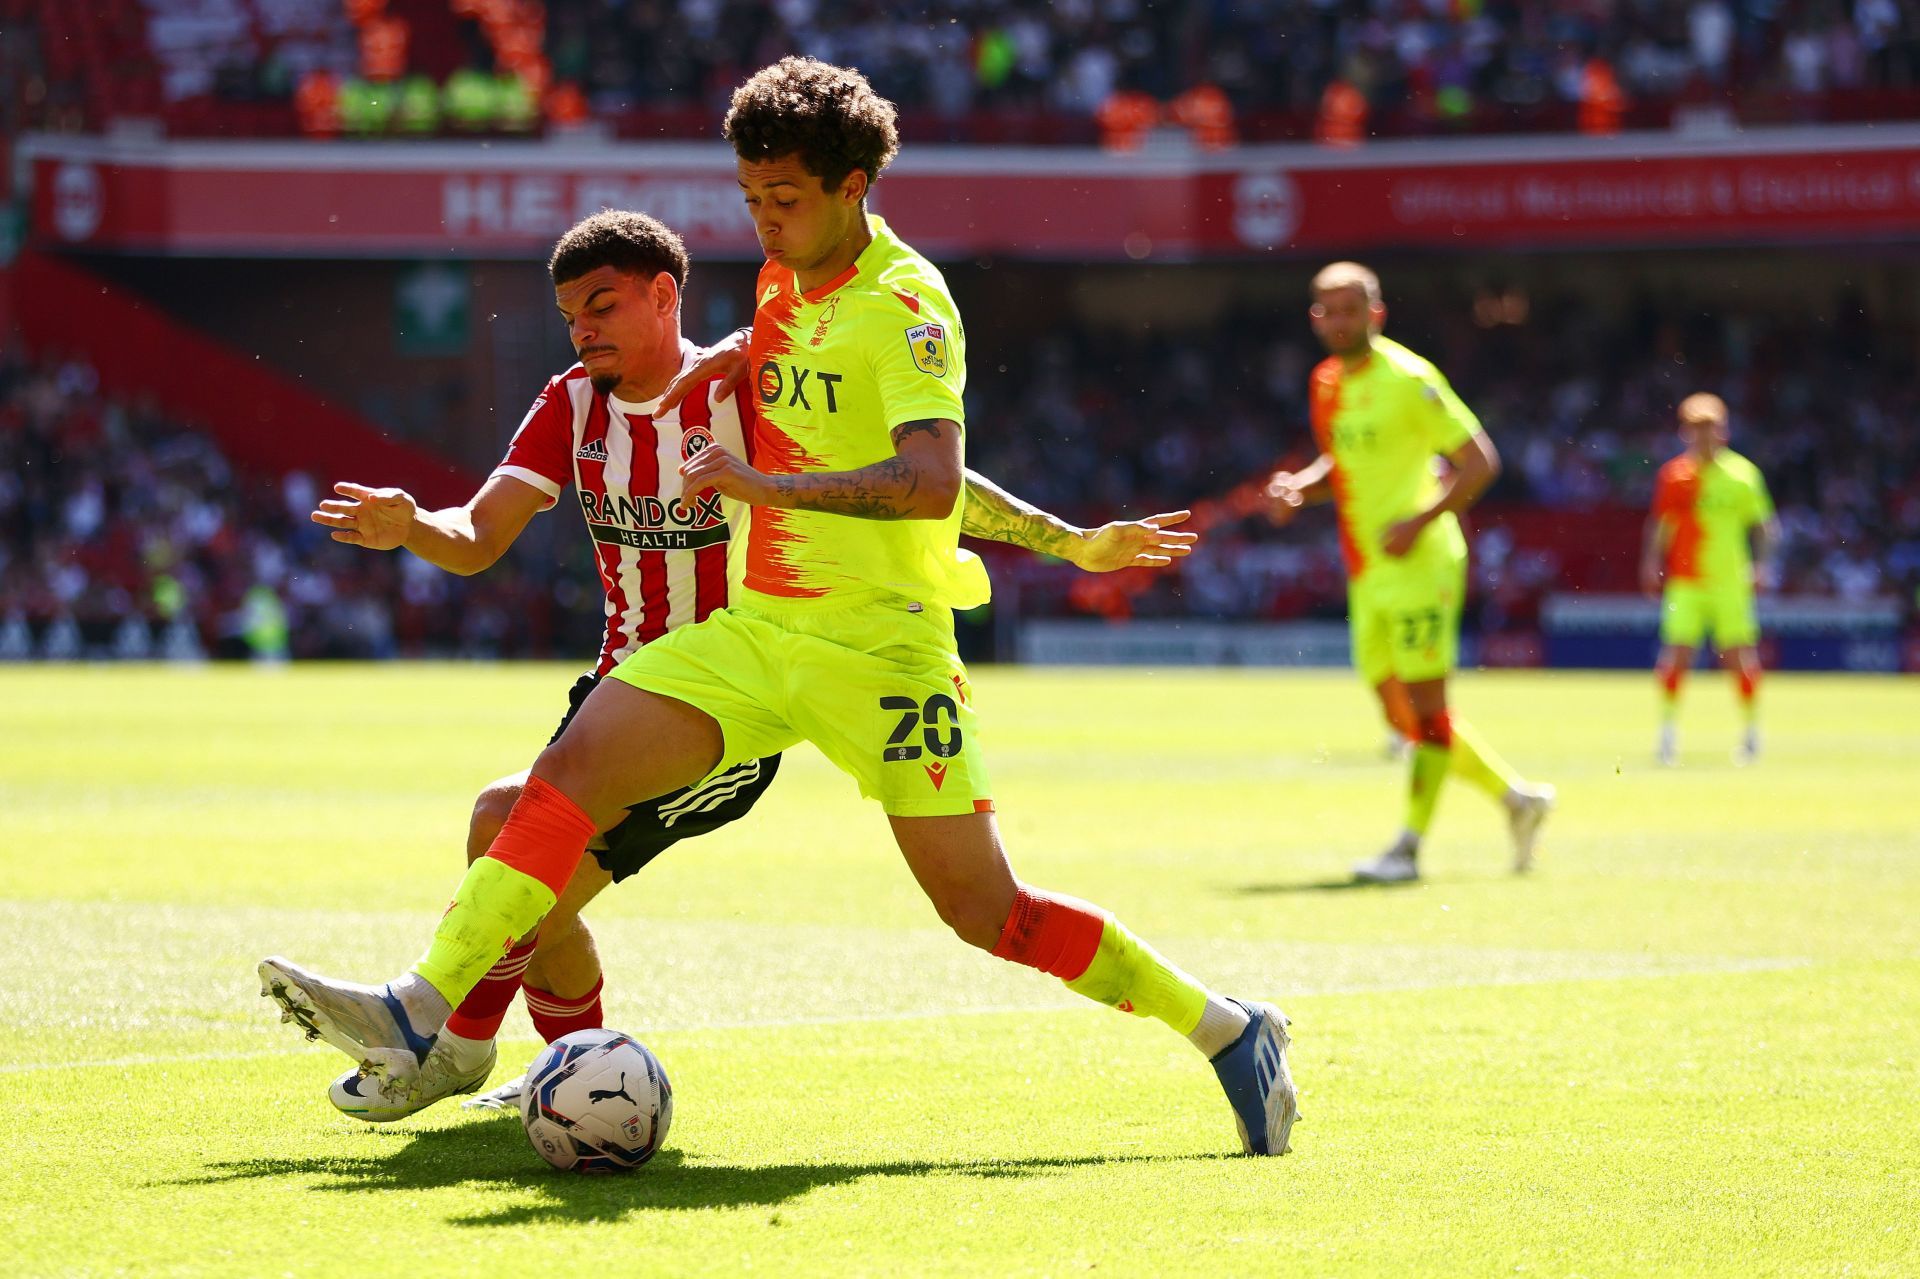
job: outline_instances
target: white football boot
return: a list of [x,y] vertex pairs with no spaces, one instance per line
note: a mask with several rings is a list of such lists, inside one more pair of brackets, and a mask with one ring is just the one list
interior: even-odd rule
[[1419,843],[1409,834],[1404,834],[1389,849],[1374,858],[1355,865],[1352,872],[1356,882],[1363,883],[1383,884],[1413,882],[1420,878],[1416,858]]
[[1677,744],[1677,730],[1671,722],[1661,724],[1656,749],[1656,759],[1662,767],[1673,767],[1678,763]]
[[1749,725],[1744,729],[1741,741],[1734,754],[1734,761],[1743,767],[1756,763],[1760,757],[1761,747],[1757,726]]
[[410,1087],[357,1070],[350,1070],[334,1081],[329,1090],[329,1100],[345,1115],[371,1123],[387,1123],[410,1116],[448,1097],[477,1091],[486,1082],[497,1062],[497,1047],[490,1043],[484,1061],[471,1071],[460,1071],[443,1041],[431,1049]]
[[1510,788],[1505,800],[1513,849],[1513,868],[1517,874],[1532,869],[1540,827],[1553,807],[1557,792],[1552,784],[1539,784],[1520,788]]
[[487,1110],[518,1110],[526,1085],[526,1075],[522,1075],[498,1087],[470,1098],[460,1103],[462,1109]]
[[281,1021],[299,1024],[310,1040],[323,1039],[359,1062],[361,1069],[409,1088],[433,1045],[434,1035],[419,1035],[392,983],[377,987],[337,981],[307,972],[277,955],[261,962],[257,970],[262,982],[261,996],[275,1000],[282,1009]]

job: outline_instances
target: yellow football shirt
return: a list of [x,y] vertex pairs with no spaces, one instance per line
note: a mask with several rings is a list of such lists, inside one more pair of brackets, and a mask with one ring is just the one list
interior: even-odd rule
[[[1455,452],[1480,429],[1480,423],[1433,364],[1390,339],[1375,337],[1371,354],[1359,368],[1347,372],[1338,356],[1322,361],[1312,373],[1309,409],[1316,442],[1335,461],[1331,477],[1344,556],[1352,579],[1385,559],[1380,540],[1387,528],[1424,510],[1440,493],[1434,457]],[[1449,512],[1430,523],[1406,560],[1419,561],[1429,554],[1465,555],[1465,543],[1457,519]]]
[[[752,466],[771,475],[856,470],[896,455],[891,430],[916,419],[945,419],[964,426],[965,340],[957,309],[938,270],[894,235],[882,219],[868,215],[873,240],[841,277],[802,293],[791,270],[769,261],[759,274],[750,356],[749,394],[757,413],[749,435]],[[815,600],[880,588],[920,601],[964,609],[985,602],[991,589],[982,563],[958,546],[964,496],[945,520],[877,520],[813,511],[755,507],[749,523],[745,552],[736,562],[736,590],[769,602]]]
[[1723,448],[1704,464],[1688,453],[1670,460],[1658,472],[1652,513],[1667,527],[1666,567],[1669,578],[1678,581],[1697,581],[1718,589],[1750,590],[1752,570],[1749,530],[1773,517],[1774,510],[1764,478],[1750,459]]

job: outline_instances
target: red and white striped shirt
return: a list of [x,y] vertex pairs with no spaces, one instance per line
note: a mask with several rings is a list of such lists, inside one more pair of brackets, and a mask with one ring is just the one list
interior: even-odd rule
[[[657,402],[633,403],[595,392],[583,367],[577,364],[547,384],[520,425],[494,475],[511,477],[542,491],[549,509],[569,483],[574,487],[595,546],[597,564],[606,595],[606,633],[595,672],[605,674],[636,649],[676,627],[703,619],[727,602],[728,505],[713,491],[684,501],[679,465],[713,442],[746,457],[738,395],[715,399],[713,380],[694,387],[673,412],[655,416]],[[697,349],[683,341],[680,366],[684,369]]]

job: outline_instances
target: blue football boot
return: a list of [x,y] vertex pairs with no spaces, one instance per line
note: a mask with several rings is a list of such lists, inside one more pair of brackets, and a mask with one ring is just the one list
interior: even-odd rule
[[1289,1019],[1271,1004],[1230,1000],[1249,1014],[1250,1023],[1235,1042],[1210,1060],[1233,1108],[1245,1152],[1256,1155],[1283,1155],[1289,1152],[1289,1133],[1298,1116],[1297,1092],[1291,1076],[1287,1056]]

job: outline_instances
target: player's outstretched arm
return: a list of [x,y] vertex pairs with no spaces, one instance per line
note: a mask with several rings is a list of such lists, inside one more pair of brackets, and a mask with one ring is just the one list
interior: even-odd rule
[[717,444],[697,453],[680,467],[689,497],[710,489],[749,505],[816,511],[874,520],[944,519],[951,514],[964,486],[960,426],[948,419],[925,419],[903,423],[892,431],[896,455],[855,470],[766,475]]
[[731,394],[746,375],[749,361],[748,352],[751,336],[751,328],[740,328],[716,344],[701,351],[690,365],[670,382],[663,393],[656,413],[663,414],[670,411],[682,401],[691,388],[717,373],[719,377],[713,398],[717,400]]
[[1296,472],[1278,470],[1270,476],[1263,490],[1269,520],[1278,526],[1287,524],[1303,507],[1332,499],[1331,479],[1334,461],[1330,454],[1322,453],[1305,468]]
[[373,488],[345,481],[334,485],[337,498],[322,501],[309,518],[332,530],[333,540],[377,550],[407,549],[435,566],[463,575],[479,573],[497,561],[546,502],[545,495],[530,485],[508,476],[494,475],[465,506],[422,512],[412,496],[399,488]]
[[1189,518],[1190,511],[1162,513],[1136,521],[1112,521],[1094,530],[1077,527],[1012,495],[972,469],[965,471],[966,491],[962,531],[968,535],[1027,548],[1065,560],[1088,572],[1106,572],[1131,567],[1159,567],[1190,553],[1199,535],[1170,529]]

